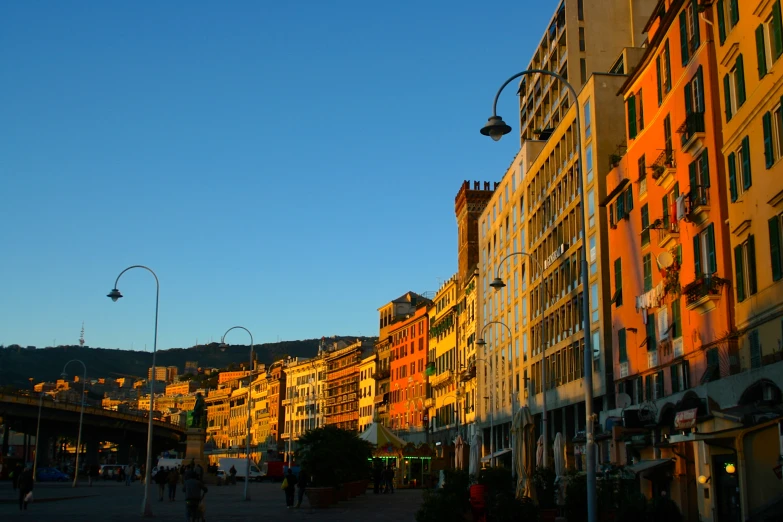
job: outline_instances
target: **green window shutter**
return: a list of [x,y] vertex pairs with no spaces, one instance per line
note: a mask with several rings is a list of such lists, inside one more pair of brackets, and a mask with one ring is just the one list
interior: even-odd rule
[[781,15],[781,7],[780,0],[777,0],[772,7],[772,39],[771,37],[774,57],[776,61],[783,53],[783,18]]
[[662,102],[662,89],[661,66],[661,59],[660,55],[656,57],[656,71],[657,91],[657,95],[658,105],[660,106]]
[[666,85],[666,92],[668,93],[672,87],[671,70],[671,65],[669,43],[668,38],[664,46],[665,54],[664,56],[666,68],[666,79],[665,77]]
[[693,108],[695,112],[705,112],[704,93],[704,86],[703,73],[702,66],[699,66],[696,76],[698,80],[698,87],[696,91],[696,96],[697,106]]
[[681,317],[680,302],[678,297],[672,303],[672,334],[671,332],[672,339],[676,339],[682,336]]
[[684,89],[685,97],[685,104],[686,114],[689,114],[693,112],[692,102],[693,96],[692,92],[693,92],[692,84],[690,82],[685,85]]
[[701,277],[703,273],[701,263],[701,246],[700,237],[697,233],[693,238],[694,261],[695,277],[697,278]]
[[680,391],[679,388],[679,384],[678,371],[679,365],[671,365],[670,368],[670,376],[672,389],[672,393],[676,393]]
[[644,128],[644,117],[643,106],[644,108],[643,100],[643,96],[642,89],[640,89],[636,97],[638,100],[638,131],[641,132]]
[[772,271],[773,281],[779,281],[783,276],[783,261],[781,258],[781,249],[780,226],[778,216],[775,216],[768,221],[768,225],[770,242],[770,248]]
[[637,133],[636,128],[636,121],[635,98],[633,95],[628,98],[626,103],[627,107],[628,128],[629,138],[631,139],[635,138]]
[[731,18],[732,26],[736,26],[739,21],[739,15],[738,0],[730,0]]
[[741,148],[742,152],[742,168],[743,188],[746,190],[750,188],[752,184],[750,157],[749,137],[745,136],[742,140]]
[[737,301],[740,302],[744,301],[745,297],[744,272],[744,267],[742,249],[742,245],[739,245],[734,248],[735,268],[735,284],[737,297]]
[[736,167],[735,162],[736,158],[735,153],[731,152],[728,156],[728,168],[729,180],[731,199],[732,203],[736,201],[738,196],[737,190],[736,173]]
[[618,344],[619,362],[624,363],[622,362],[627,362],[626,333],[626,330],[621,328],[618,332]]
[[650,253],[643,256],[643,277],[644,291],[646,292],[652,289],[652,276],[651,257]]
[[645,378],[645,397],[647,401],[651,401],[653,397],[653,382],[652,375],[647,375]]
[[699,47],[700,43],[700,30],[699,23],[700,25],[699,10],[699,4],[698,0],[692,0],[692,7],[695,18],[694,23],[694,34],[692,35],[691,48],[693,52]]
[[756,262],[755,255],[755,240],[754,235],[749,235],[747,247],[748,271],[748,291],[749,295],[754,295],[757,291]]
[[746,100],[746,96],[744,74],[744,62],[743,55],[739,54],[736,60],[736,67],[735,71],[737,88],[737,103],[738,107],[742,106]]
[[664,195],[662,199],[663,219],[665,225],[669,225],[669,200],[668,195]]
[[689,174],[690,191],[690,195],[692,202],[697,200],[699,196],[699,189],[698,172],[697,170],[698,166],[696,161],[692,161],[688,166]]
[[712,223],[706,228],[706,239],[707,259],[709,274],[715,274],[717,271],[717,259],[716,254],[715,247],[714,224]]
[[723,79],[724,93],[724,100],[726,120],[727,122],[731,120],[732,115],[731,100],[731,81],[729,75],[725,74]]
[[758,68],[759,78],[763,78],[767,74],[766,57],[766,51],[764,33],[764,28],[763,24],[760,24],[755,31]]
[[726,39],[725,15],[724,14],[724,0],[718,0],[717,5],[718,23],[720,44],[723,45]]
[[617,258],[614,263],[615,292],[617,296],[615,303],[616,306],[622,306],[622,277],[621,258]]
[[709,166],[708,149],[704,148],[701,154],[700,173],[699,171],[700,178],[700,182],[701,186],[707,188],[711,186],[710,181],[709,170]]
[[619,197],[616,202],[617,206],[617,212],[618,222],[620,221],[619,220],[624,218],[625,214],[624,203],[625,198],[623,197]]
[[762,118],[764,146],[765,165],[768,170],[774,164],[774,156],[772,138],[772,124],[770,112],[765,112]]
[[683,384],[682,389],[685,390],[689,388],[690,376],[689,365],[689,361],[685,360],[682,363],[682,368]]
[[690,46],[689,46],[687,26],[687,14],[686,10],[680,11],[679,20],[682,65],[686,66],[690,58],[689,53]]
[[647,351],[653,351],[657,350],[656,331],[657,324],[655,318],[655,314],[651,312],[648,316],[648,322],[646,326],[646,331],[648,340],[647,343]]
[[657,374],[656,383],[656,398],[662,398],[665,396],[664,379],[664,371],[660,370]]
[[629,186],[625,193],[626,201],[625,208],[626,206],[626,211],[630,213],[630,212],[633,208],[633,195],[632,186]]

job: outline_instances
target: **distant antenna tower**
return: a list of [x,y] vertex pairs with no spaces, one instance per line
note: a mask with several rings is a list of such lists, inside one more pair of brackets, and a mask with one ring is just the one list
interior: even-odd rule
[[79,343],[80,347],[83,347],[85,343],[84,336],[84,323],[83,321],[80,334]]

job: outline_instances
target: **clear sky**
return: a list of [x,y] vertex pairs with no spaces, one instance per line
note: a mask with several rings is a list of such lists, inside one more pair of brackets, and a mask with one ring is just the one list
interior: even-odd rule
[[[0,2],[0,343],[45,346],[77,343],[83,320],[87,346],[152,349],[155,281],[141,269],[125,273],[118,286],[126,297],[114,304],[106,296],[120,271],[133,264],[147,264],[161,280],[159,348],[182,347],[218,339],[228,327],[239,324],[253,331],[257,343],[338,335],[378,335],[377,308],[408,291],[433,291],[457,270],[457,243],[454,198],[463,180],[499,181],[519,146],[513,133],[497,144],[477,132],[490,115],[492,98],[503,80],[526,67],[557,6],[557,1],[373,1],[91,2],[19,1]],[[517,98],[512,87],[502,97],[498,111],[516,131]],[[247,335],[233,331],[227,341],[245,345]]]

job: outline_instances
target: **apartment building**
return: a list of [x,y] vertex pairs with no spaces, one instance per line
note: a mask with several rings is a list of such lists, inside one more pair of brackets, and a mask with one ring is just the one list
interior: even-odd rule
[[457,293],[457,279],[456,274],[443,283],[437,291],[429,308],[428,357],[428,370],[429,396],[425,403],[428,413],[429,426],[432,433],[431,441],[440,442],[442,447],[450,446],[455,435],[459,412],[457,403],[458,377],[460,370],[457,346],[457,332],[458,328],[457,313],[458,298]]
[[287,360],[284,370],[286,378],[286,392],[282,405],[286,412],[285,430],[281,436],[284,442],[291,440],[290,448],[295,451],[297,448],[296,443],[305,432],[323,424],[323,417],[320,412],[323,405],[323,394],[326,384],[326,364],[324,356],[307,359],[292,358]]
[[359,367],[360,361],[371,352],[373,344],[368,341],[359,340],[347,346],[334,349],[324,354],[326,365],[326,399],[325,424],[334,425],[343,429],[358,431],[359,427],[359,386],[360,382]]
[[268,373],[269,430],[269,435],[280,444],[282,432],[285,431],[285,410],[282,406],[282,401],[285,396],[286,384],[286,378],[284,370],[285,361],[281,360],[275,362],[270,365]]
[[271,450],[276,451],[276,443],[270,439],[269,416],[269,385],[268,374],[264,368],[255,378],[251,384],[251,393],[252,423],[251,428],[252,444],[256,447],[262,447],[262,451],[267,451],[271,442],[272,444]]
[[246,447],[248,430],[247,425],[248,413],[250,406],[250,389],[246,386],[240,386],[232,391],[229,397],[229,413],[228,436],[229,447],[232,448],[242,449]]
[[213,443],[215,448],[226,449],[230,447],[229,440],[230,398],[233,390],[229,387],[223,387],[215,390],[210,390],[204,400],[207,414],[207,429],[206,427],[207,440]]
[[197,387],[197,383],[190,381],[184,381],[167,385],[165,389],[165,393],[167,396],[182,395],[186,395],[195,392]]
[[407,431],[402,437],[415,437],[416,433],[423,434],[425,426],[424,417],[426,411],[425,404],[427,397],[427,379],[426,370],[428,350],[429,324],[427,310],[431,300],[423,298],[417,301],[416,309],[404,318],[391,325],[389,332],[391,339],[391,351],[390,382],[391,406],[390,419],[392,428]]
[[[527,68],[556,72],[568,80],[578,92],[593,72],[604,72],[609,70],[621,50],[626,47],[640,47],[644,41],[643,29],[646,21],[656,4],[656,0],[639,0],[631,2],[623,0],[605,0],[598,2],[579,0],[563,0],[557,7],[531,59]],[[520,141],[535,140],[556,128],[565,117],[573,102],[569,97],[567,90],[558,82],[548,75],[537,75],[522,78],[519,85],[519,103]]]
[[375,403],[376,391],[375,380],[377,365],[377,354],[374,350],[360,361],[359,368],[359,431],[362,432],[374,422],[375,413]]

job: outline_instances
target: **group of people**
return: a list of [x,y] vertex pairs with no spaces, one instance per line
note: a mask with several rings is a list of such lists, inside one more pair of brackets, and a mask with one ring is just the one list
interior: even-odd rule
[[29,464],[24,467],[17,463],[14,469],[8,474],[12,480],[12,485],[14,490],[18,490],[19,494],[19,506],[20,510],[26,510],[30,499],[34,486],[34,480],[32,466]]
[[389,464],[385,469],[380,465],[376,465],[373,470],[374,494],[394,494],[394,482],[395,472],[394,468]]
[[207,490],[203,482],[203,469],[201,465],[192,462],[188,465],[165,467],[160,467],[152,478],[154,482],[158,485],[159,501],[163,501],[164,494],[168,488],[168,501],[176,501],[177,486],[181,484],[186,502],[186,516],[191,519],[194,513],[198,514],[197,518],[205,521],[205,506],[203,500]]
[[[283,488],[286,500],[286,506],[288,509],[300,507],[303,499],[306,488],[309,484],[310,478],[306,470],[301,469],[298,476],[294,474],[292,468],[289,467],[284,477]],[[295,507],[294,504],[297,489],[298,487],[298,497]]]

